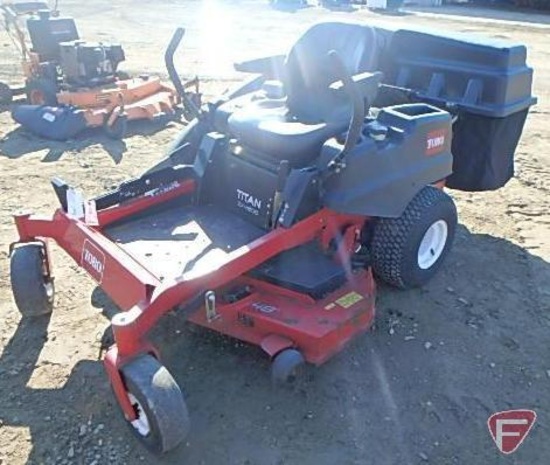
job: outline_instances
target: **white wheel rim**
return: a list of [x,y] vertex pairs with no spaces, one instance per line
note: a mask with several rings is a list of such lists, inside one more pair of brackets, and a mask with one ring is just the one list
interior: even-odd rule
[[131,421],[131,423],[134,428],[140,435],[145,437],[149,434],[151,430],[149,422],[147,417],[143,408],[139,402],[132,393],[128,393],[128,397],[132,405],[135,409],[137,417],[135,420]]
[[443,220],[438,220],[429,227],[425,233],[420,244],[417,257],[418,265],[421,269],[428,269],[434,265],[440,257],[446,245],[448,234],[448,228],[447,223]]

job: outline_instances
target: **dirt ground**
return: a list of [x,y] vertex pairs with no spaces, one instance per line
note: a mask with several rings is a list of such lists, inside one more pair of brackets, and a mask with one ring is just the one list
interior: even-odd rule
[[[164,148],[181,127],[173,122],[168,127],[132,126],[126,140],[117,143],[93,131],[69,143],[52,143],[29,135],[13,124],[7,107],[0,111],[0,464],[123,464],[148,463],[221,465],[328,464],[546,464],[550,455],[550,217],[548,213],[550,160],[548,122],[550,111],[550,27],[547,16],[506,14],[482,9],[475,18],[464,8],[426,10],[395,16],[381,15],[364,10],[334,11],[313,7],[296,11],[272,10],[265,1],[94,0],[87,2],[67,0],[60,3],[62,11],[75,17],[84,38],[121,41],[128,56],[123,68],[131,73],[164,73],[162,51],[176,25],[184,25],[188,30],[178,62],[184,76],[204,76],[206,96],[219,92],[240,77],[231,68],[232,61],[284,50],[310,23],[329,17],[408,25],[413,23],[446,30],[464,31],[523,42],[528,46],[528,61],[535,70],[535,91],[540,103],[531,111],[517,154],[517,176],[498,192],[471,194],[450,191],[458,204],[460,223],[454,249],[440,274],[424,289],[404,292],[380,288],[376,327],[324,366],[310,371],[296,390],[271,388],[268,359],[258,350],[221,337],[192,332],[178,316],[168,316],[154,334],[166,364],[185,392],[192,417],[192,431],[185,445],[160,460],[150,455],[133,440],[113,398],[99,356],[100,339],[116,307],[62,251],[54,246],[57,304],[52,317],[22,322],[12,300],[9,281],[8,244],[17,238],[10,215],[21,208],[49,214],[57,204],[48,180],[57,174],[92,196],[147,168],[163,154]],[[539,416],[536,425],[520,449],[510,457],[500,456],[487,431],[486,420],[492,412],[512,408],[533,408]],[[5,34],[0,40],[0,80],[18,82],[18,66]]]

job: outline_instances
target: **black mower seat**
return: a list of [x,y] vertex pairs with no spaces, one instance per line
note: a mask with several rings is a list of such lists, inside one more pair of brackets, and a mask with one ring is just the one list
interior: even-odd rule
[[310,162],[316,158],[324,141],[347,128],[351,115],[351,104],[348,97],[342,92],[338,93],[330,89],[330,85],[339,80],[338,72],[328,54],[333,50],[337,52],[350,76],[376,69],[378,53],[376,34],[372,28],[358,24],[329,22],[317,24],[309,29],[294,45],[286,58],[283,71],[282,81],[286,95],[284,100],[267,98],[254,101],[235,111],[228,120],[230,132],[236,136],[243,145],[280,159],[286,159],[294,166]]
[[339,121],[327,122],[322,121],[316,122],[305,122],[289,116],[287,107],[283,104],[278,107],[264,108],[259,104],[252,104],[234,113],[230,118],[229,123],[232,131],[243,144],[255,150],[275,157],[281,160],[288,160],[295,167],[302,167],[312,162],[318,154],[324,142],[334,135],[345,130],[349,123],[348,116]]

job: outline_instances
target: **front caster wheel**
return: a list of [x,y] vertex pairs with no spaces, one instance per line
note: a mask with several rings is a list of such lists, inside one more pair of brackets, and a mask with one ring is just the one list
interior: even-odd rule
[[182,393],[176,382],[166,368],[161,365],[155,358],[149,355],[143,355],[121,368],[122,374],[127,390],[128,396],[136,414],[136,419],[128,423],[132,432],[142,443],[147,449],[156,454],[161,454],[173,449],[184,440],[188,433],[190,424],[188,412]]
[[284,384],[293,383],[299,377],[305,366],[305,360],[301,352],[295,349],[285,349],[276,355],[273,360],[271,368],[271,376],[274,383],[279,385]]
[[55,291],[53,281],[47,277],[45,266],[46,259],[44,249],[42,244],[32,243],[17,246],[12,252],[10,262],[10,275],[12,291],[17,308],[23,317],[34,317],[51,313],[53,308]]

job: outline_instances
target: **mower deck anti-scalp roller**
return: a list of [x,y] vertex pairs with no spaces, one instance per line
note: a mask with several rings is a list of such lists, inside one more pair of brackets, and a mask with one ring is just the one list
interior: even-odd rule
[[[98,284],[122,310],[111,320],[115,343],[106,352],[104,364],[119,405],[135,437],[155,453],[166,452],[181,443],[189,430],[189,415],[182,392],[161,361],[160,353],[148,336],[163,315],[174,310],[194,324],[258,346],[272,359],[272,378],[275,383],[294,382],[306,364],[320,365],[372,326],[375,313],[375,276],[396,287],[405,288],[425,285],[441,267],[450,251],[457,224],[457,212],[451,197],[443,190],[446,184],[462,190],[477,191],[500,188],[513,174],[513,157],[529,107],[536,101],[531,95],[532,70],[526,66],[524,46],[405,30],[390,31],[367,25],[331,22],[312,26],[284,56],[269,57],[238,64],[236,69],[256,75],[241,87],[202,107],[189,100],[187,107],[194,118],[173,143],[164,158],[148,171],[93,199],[83,200],[77,189],[56,177],[52,183],[61,206],[50,216],[21,215],[14,217],[19,237],[11,249],[11,281],[16,304],[25,317],[52,311],[54,279],[46,241],[53,238]],[[176,88],[184,88],[172,68]]]

